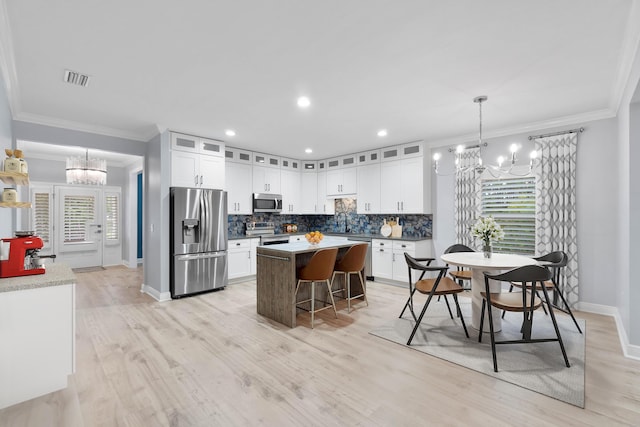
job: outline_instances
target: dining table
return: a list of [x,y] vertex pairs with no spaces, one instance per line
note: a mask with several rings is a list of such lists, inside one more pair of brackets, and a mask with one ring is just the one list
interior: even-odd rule
[[[472,305],[472,311],[471,324],[474,329],[480,330],[480,317],[483,299],[480,292],[485,291],[485,282],[483,272],[487,271],[493,274],[503,271],[527,265],[533,265],[538,263],[535,259],[522,255],[498,253],[492,253],[490,258],[486,258],[483,252],[458,252],[442,254],[440,258],[444,262],[451,265],[466,267],[470,269],[472,273],[471,283]],[[502,327],[501,313],[497,308],[492,307],[492,312],[494,331],[500,331]],[[502,282],[490,281],[490,293],[496,293],[501,292]],[[489,332],[489,327],[488,310],[486,310],[483,326],[483,332]]]

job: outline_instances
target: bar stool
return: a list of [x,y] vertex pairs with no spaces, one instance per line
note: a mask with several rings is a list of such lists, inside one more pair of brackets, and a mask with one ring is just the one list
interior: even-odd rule
[[[316,251],[307,264],[299,270],[297,285],[295,293],[296,299],[296,307],[311,313],[311,327],[314,328],[314,320],[316,312],[332,307],[337,319],[337,313],[329,280],[331,277],[337,256],[338,248],[328,248]],[[315,308],[315,282],[324,282],[327,286],[331,302],[331,305],[326,305],[318,309]],[[297,296],[301,286],[304,283],[311,283],[310,298],[301,301],[297,301]],[[310,310],[300,306],[300,304],[310,302]]]
[[[332,290],[336,274],[345,274],[345,279],[346,289],[342,288],[331,292],[333,293],[344,292],[346,291],[347,296],[346,297],[348,308],[348,314],[351,310],[351,300],[362,297],[363,297],[368,307],[368,301],[366,295],[366,285],[361,272],[365,266],[366,256],[368,248],[368,244],[358,244],[350,247],[342,258],[335,265],[331,283],[331,288]],[[362,293],[352,296],[351,293],[350,278],[352,274],[357,274],[360,280],[362,288]]]

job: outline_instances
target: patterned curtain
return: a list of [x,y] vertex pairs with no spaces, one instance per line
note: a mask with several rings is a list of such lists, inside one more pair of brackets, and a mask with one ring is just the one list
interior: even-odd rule
[[[481,187],[480,178],[473,169],[456,176],[455,199],[454,213],[456,221],[456,234],[457,242],[468,246],[472,248],[476,246],[474,239],[470,232],[471,227],[480,215],[480,207]],[[480,148],[471,148],[466,150],[461,154],[460,165],[461,168],[477,164],[480,154]]]
[[535,139],[535,148],[539,155],[539,159],[536,163],[536,251],[538,256],[559,250],[564,251],[568,256],[568,264],[562,271],[559,286],[564,289],[564,295],[569,305],[573,308],[578,301],[578,261],[577,238],[576,205],[576,171],[577,149],[577,133],[568,133],[561,135]]

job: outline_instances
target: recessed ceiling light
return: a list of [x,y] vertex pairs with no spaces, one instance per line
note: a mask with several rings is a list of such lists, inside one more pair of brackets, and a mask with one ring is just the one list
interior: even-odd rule
[[314,151],[310,148],[306,148],[305,151],[305,153],[309,154],[313,152]]
[[297,101],[297,105],[301,108],[306,108],[310,106],[310,100],[309,98],[305,96],[300,96]]
[[233,130],[229,129],[225,131],[225,133],[226,135],[231,137],[236,135],[236,132]]
[[377,132],[377,134],[379,137],[383,137],[387,136],[387,131],[386,129],[382,129]]

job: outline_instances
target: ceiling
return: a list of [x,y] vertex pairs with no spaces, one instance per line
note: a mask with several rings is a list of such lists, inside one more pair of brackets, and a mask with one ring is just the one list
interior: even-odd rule
[[126,167],[136,162],[141,162],[143,157],[132,155],[119,153],[108,150],[107,146],[105,150],[91,149],[87,149],[83,147],[57,145],[45,143],[20,140],[17,145],[17,148],[21,149],[27,158],[35,158],[52,161],[65,161],[69,157],[83,157],[98,158],[106,160],[108,166],[113,167]]
[[[490,99],[483,105],[484,135],[516,129],[520,131],[615,115],[630,65],[629,52],[635,52],[638,25],[630,22],[632,0],[540,0],[527,2],[507,0],[461,0],[453,2],[430,0],[314,0],[191,0],[183,3],[171,0],[101,1],[2,0],[6,14],[3,41],[8,64],[9,93],[14,119],[67,127],[146,141],[165,128],[223,140],[229,145],[296,158],[321,158],[422,139],[434,144],[472,136],[478,129],[478,109],[471,99],[482,94]],[[62,82],[65,68],[92,76],[86,89]],[[303,95],[312,99],[310,108],[297,108],[296,97]],[[386,138],[376,136],[382,128],[389,130]],[[236,137],[225,136],[225,129],[236,130]],[[313,154],[304,154],[304,148],[313,148]]]

